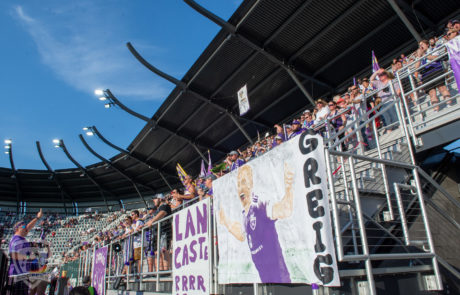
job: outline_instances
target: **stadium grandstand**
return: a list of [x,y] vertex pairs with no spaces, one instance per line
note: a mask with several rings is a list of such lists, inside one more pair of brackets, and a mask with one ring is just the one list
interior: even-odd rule
[[54,142],[78,168],[52,170],[37,144],[38,154],[46,170],[15,169],[12,141],[6,141],[11,167],[0,168],[0,238],[2,246],[0,288],[6,294],[65,294],[79,286],[92,286],[98,295],[138,294],[460,294],[460,183],[458,151],[445,148],[460,138],[460,4],[453,0],[361,0],[355,1],[245,0],[227,21],[192,0],[184,0],[190,7],[190,13],[199,13],[222,28],[180,81],[154,66],[137,51],[134,43],[126,46],[141,67],[177,85],[151,118],[130,110],[110,89],[98,90],[108,101],[147,123],[128,147],[118,147],[91,125],[86,130],[120,153],[109,159],[102,157],[79,135],[83,145],[102,161],[83,167],[72,157],[61,139]]

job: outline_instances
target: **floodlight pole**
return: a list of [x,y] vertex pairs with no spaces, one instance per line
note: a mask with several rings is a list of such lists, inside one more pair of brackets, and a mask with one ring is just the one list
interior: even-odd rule
[[90,181],[97,187],[104,201],[106,208],[108,212],[111,212],[108,205],[106,197],[100,184],[92,177],[88,173],[86,169],[78,162],[73,158],[67,149],[62,139],[60,139],[59,142],[59,147],[61,147],[65,154],[71,162],[75,164],[81,171],[81,172],[85,174]]
[[[203,7],[193,0],[184,0],[189,6],[202,15],[209,19],[213,22],[218,25],[227,32],[230,36],[234,36],[238,38],[241,42],[245,44],[249,47],[265,56],[269,60],[275,64],[286,70],[291,77],[296,76],[292,68],[284,60],[280,60],[279,58],[268,52],[254,41],[245,36],[243,36],[237,32],[237,27],[224,20],[210,11]],[[330,89],[333,87],[309,75],[299,73],[304,77],[318,84],[326,87]],[[293,79],[297,86],[301,89],[302,93],[308,93],[303,85],[298,78]],[[307,98],[310,102],[312,99],[310,94],[308,94]]]
[[180,137],[186,140],[197,152],[203,160],[207,163],[207,159],[206,158],[202,153],[194,142],[190,139],[178,134],[171,130],[162,126],[159,126],[157,122],[155,120],[147,118],[147,117],[136,112],[127,107],[118,100],[112,93],[108,88],[104,91],[107,95],[108,99],[109,99],[114,102],[113,103],[117,105],[122,109],[132,115],[146,122],[151,125],[154,129],[158,127],[159,127],[165,130],[172,135]]
[[[90,152],[95,156],[105,163],[110,167],[113,169],[124,178],[130,182],[133,186],[139,197],[146,207],[148,207],[148,205],[138,187],[135,181],[130,177],[121,171],[120,169],[113,165],[113,163],[107,159],[103,157],[91,148],[84,138],[83,135],[79,134],[79,137],[83,144],[87,149]],[[151,190],[153,188],[147,187]]]
[[11,142],[7,144],[9,147],[8,151],[10,164],[12,171],[13,175],[12,176],[15,180],[16,187],[17,205],[17,213],[19,216],[20,210],[20,202],[22,198],[22,190],[21,190],[17,172],[17,170],[16,170],[13,158],[13,151],[12,144]]
[[61,198],[64,208],[66,216],[68,215],[67,208],[64,196],[65,195],[74,203],[73,199],[65,190],[63,186],[55,172],[50,166],[47,162],[42,152],[40,142],[36,140],[36,146],[41,160],[51,175],[51,176],[56,184],[61,193]]
[[[142,164],[146,166],[150,169],[154,169],[158,172],[160,176],[169,188],[172,190],[172,187],[165,177],[159,167],[154,167],[154,165],[148,163],[134,156],[124,149],[114,144],[108,140],[103,136],[102,135],[95,126],[91,126],[90,129],[94,134],[106,144],[113,148],[117,150],[124,155],[129,157]],[[166,172],[169,175],[177,178],[179,176]]]

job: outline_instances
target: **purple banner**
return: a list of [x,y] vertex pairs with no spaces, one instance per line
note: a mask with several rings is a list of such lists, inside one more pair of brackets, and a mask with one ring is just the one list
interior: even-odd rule
[[97,295],[105,295],[105,281],[107,261],[108,246],[97,249],[94,254],[93,266],[92,277],[92,285],[95,289]]
[[451,68],[453,72],[457,85],[457,86],[460,91],[460,37],[457,36],[457,37],[449,41],[449,42],[445,44],[448,49],[449,56],[450,60]]

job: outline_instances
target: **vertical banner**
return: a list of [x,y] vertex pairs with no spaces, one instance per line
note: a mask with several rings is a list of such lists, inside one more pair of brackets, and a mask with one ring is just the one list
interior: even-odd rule
[[247,85],[244,85],[237,93],[239,106],[240,114],[240,116],[243,115],[248,112],[250,108],[248,94],[247,89]]
[[214,202],[214,209],[217,219],[218,246],[219,254],[218,277],[219,284],[241,283],[313,283],[329,286],[340,286],[334,247],[329,207],[323,140],[320,135],[310,134],[308,131],[276,147],[269,152],[253,160],[213,182]]
[[448,51],[451,68],[453,72],[454,77],[456,81],[458,89],[460,89],[460,38],[458,35],[457,37],[453,39],[446,43],[446,46]]
[[106,246],[95,250],[94,255],[93,265],[92,280],[92,285],[96,290],[97,295],[105,295],[105,283],[106,273],[107,261],[108,247]]
[[174,255],[173,260],[173,294],[189,295],[192,294],[201,295],[210,294],[210,262],[211,252],[209,235],[210,231],[208,218],[209,198],[179,211],[173,217],[173,251]]

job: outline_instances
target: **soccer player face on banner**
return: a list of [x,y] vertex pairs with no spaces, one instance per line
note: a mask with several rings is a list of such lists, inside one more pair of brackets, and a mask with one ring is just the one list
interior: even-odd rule
[[245,208],[250,205],[253,186],[253,181],[252,168],[248,165],[246,165],[239,168],[238,173],[237,181],[238,187],[238,194],[240,201],[242,204],[243,208]]

